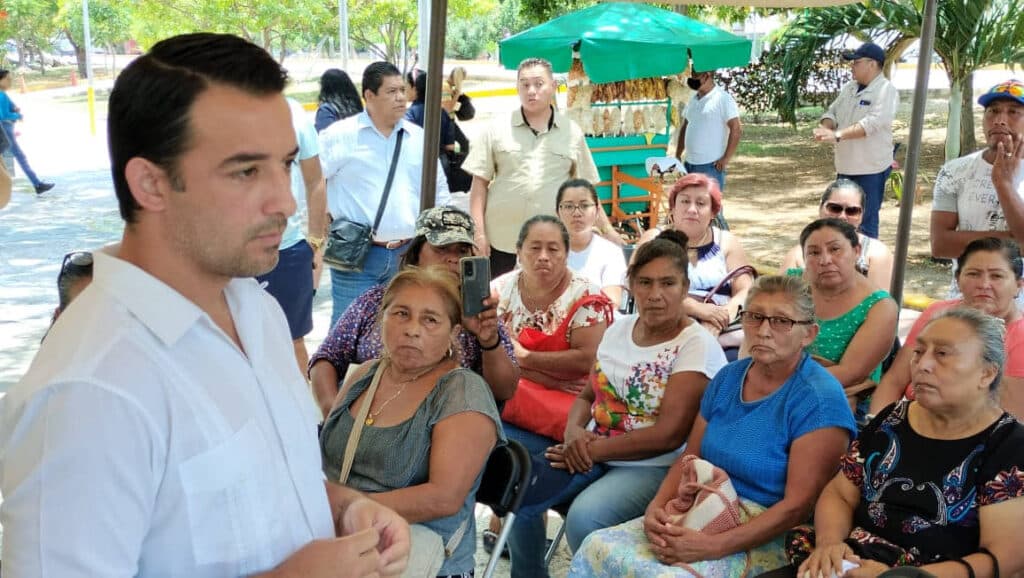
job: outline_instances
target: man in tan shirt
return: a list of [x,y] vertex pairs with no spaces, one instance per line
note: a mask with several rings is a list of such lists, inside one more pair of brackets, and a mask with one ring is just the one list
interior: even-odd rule
[[[518,67],[517,88],[522,108],[495,120],[473,145],[462,169],[474,176],[470,192],[470,212],[476,223],[476,245],[483,254],[490,256],[493,277],[514,269],[516,261],[515,247],[521,225],[530,217],[540,214],[556,214],[556,195],[558,187],[569,178],[584,178],[596,184],[600,179],[582,130],[571,120],[554,109],[552,101],[557,86],[553,78],[551,64],[545,60],[532,58],[523,61]],[[615,233],[603,211],[598,211],[598,226],[602,234],[611,236]]]

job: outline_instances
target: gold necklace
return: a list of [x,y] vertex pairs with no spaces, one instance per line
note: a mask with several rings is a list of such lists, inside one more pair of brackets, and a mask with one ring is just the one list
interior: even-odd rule
[[[409,379],[398,383],[400,387],[396,393],[382,403],[375,412],[370,412],[364,422],[367,425],[373,425],[375,418],[379,416],[388,404],[402,394],[409,384],[418,380],[435,369],[443,360],[433,366]],[[394,372],[390,366],[386,369],[394,375]],[[372,398],[370,401],[372,407]]]

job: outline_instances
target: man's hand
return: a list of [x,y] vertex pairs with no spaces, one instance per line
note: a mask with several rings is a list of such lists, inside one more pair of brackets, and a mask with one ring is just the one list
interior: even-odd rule
[[476,316],[463,318],[463,324],[464,328],[476,337],[481,346],[489,346],[495,343],[499,339],[498,330],[497,307],[499,296],[496,290],[492,290],[490,296],[486,298],[482,301],[484,310]]
[[378,578],[382,576],[380,572],[381,556],[378,550],[379,534],[374,528],[369,527],[364,530],[348,536],[333,539],[312,541],[289,557],[271,573],[258,575],[265,578]]
[[379,554],[377,570],[380,577],[400,576],[407,564],[411,545],[409,528],[406,520],[389,508],[369,498],[359,498],[350,503],[345,509],[340,522],[340,535],[357,535],[369,528],[379,535],[379,540],[376,544],[376,549]]
[[993,163],[992,176],[993,184],[998,191],[1001,187],[1005,190],[1015,190],[1017,184],[1020,177],[1019,173],[1020,167],[1024,159],[1024,135],[1017,135],[1008,139],[1002,139],[997,142],[995,159]]
[[723,157],[716,161],[715,160],[714,166],[716,170],[720,172],[724,172],[729,164],[730,160],[725,157]]
[[832,144],[836,143],[835,130],[822,126],[813,129],[814,141],[821,142]]

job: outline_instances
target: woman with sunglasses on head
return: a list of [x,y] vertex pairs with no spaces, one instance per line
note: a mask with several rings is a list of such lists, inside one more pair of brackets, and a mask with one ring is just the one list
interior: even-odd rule
[[556,206],[559,218],[570,232],[570,250],[568,256],[568,267],[602,288],[602,292],[610,298],[617,309],[620,304],[626,271],[625,258],[621,248],[596,233],[597,212],[602,210],[596,190],[592,184],[585,179],[571,179],[560,185],[556,198]]
[[822,489],[830,481],[856,427],[838,382],[805,351],[819,333],[810,292],[806,282],[795,277],[765,276],[752,283],[741,315],[744,340],[752,354],[719,370],[702,393],[698,414],[688,437],[684,456],[695,455],[726,471],[743,506],[738,526],[716,533],[691,530],[673,517],[669,501],[678,496],[684,461],[675,461],[643,517],[589,534],[577,551],[568,574],[570,578],[641,576],[715,577],[754,576],[785,566],[784,536],[787,530],[807,520]]
[[[882,241],[867,236],[859,231],[863,217],[865,194],[862,188],[852,180],[841,178],[829,184],[821,198],[819,209],[819,218],[835,218],[849,223],[858,230],[860,249],[857,257],[856,268],[879,288],[888,290],[890,284],[893,266],[893,256],[890,250]],[[787,274],[802,273],[804,266],[803,250],[798,244],[791,249],[782,262],[779,272]]]

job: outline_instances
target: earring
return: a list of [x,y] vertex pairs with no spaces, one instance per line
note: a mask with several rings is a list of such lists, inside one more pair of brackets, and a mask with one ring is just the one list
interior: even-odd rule
[[447,358],[453,358],[454,356],[454,344],[450,344],[449,347],[447,354]]

